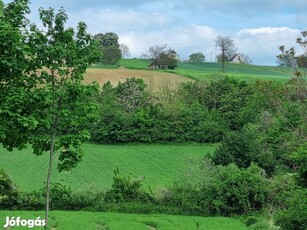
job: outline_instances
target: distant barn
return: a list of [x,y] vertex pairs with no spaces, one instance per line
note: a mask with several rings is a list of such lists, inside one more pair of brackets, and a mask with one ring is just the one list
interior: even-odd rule
[[245,63],[245,61],[243,57],[239,54],[234,55],[232,58],[231,58],[229,62],[238,64]]

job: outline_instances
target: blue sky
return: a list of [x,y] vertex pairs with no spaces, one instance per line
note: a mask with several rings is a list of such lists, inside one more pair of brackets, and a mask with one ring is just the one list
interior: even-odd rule
[[129,48],[132,57],[138,57],[147,50],[149,46],[166,44],[177,52],[182,59],[187,59],[192,52],[203,52],[208,62],[214,59],[215,54],[220,52],[214,45],[214,39],[218,36],[231,36],[238,47],[238,52],[248,55],[252,60],[254,64],[276,65],[276,57],[279,53],[278,46],[284,45],[288,48],[297,46],[297,52],[302,53],[301,49],[295,44],[296,38],[300,36],[300,32],[307,29],[307,2],[303,0],[187,0],[165,0],[161,1],[151,0],[81,0],[77,1],[67,0],[52,0],[36,1],[32,0],[31,7],[32,12],[30,18],[34,23],[39,23],[37,11],[40,6],[45,8],[50,6],[56,9],[63,6],[69,16],[68,26],[75,26],[80,21],[84,21],[88,26],[88,30],[91,34],[113,32],[118,34],[120,43],[126,44]]

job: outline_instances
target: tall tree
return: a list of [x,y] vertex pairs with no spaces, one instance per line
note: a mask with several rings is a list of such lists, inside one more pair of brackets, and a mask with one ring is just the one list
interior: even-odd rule
[[288,50],[285,49],[285,46],[280,46],[279,49],[282,53],[278,55],[277,56],[277,63],[279,66],[286,67],[296,67],[297,65],[295,55],[295,49],[292,47]]
[[118,63],[122,56],[120,46],[118,42],[118,35],[112,32],[110,32],[103,34],[101,33],[94,35],[94,39],[98,42],[99,47],[101,51],[101,55],[100,62],[110,65],[114,65]]
[[152,60],[152,64],[158,66],[160,67],[158,68],[166,68],[173,69],[177,67],[177,63],[178,61],[174,56],[175,51],[169,48],[168,47],[165,43],[164,45],[156,45],[149,47],[148,51],[148,55]]
[[177,63],[178,62],[175,58],[171,57],[168,53],[161,52],[155,59],[154,58],[152,64],[158,66],[163,69],[167,69],[166,68],[170,69],[174,69],[178,66]]
[[25,35],[23,31],[27,24],[25,16],[29,11],[27,0],[16,0],[13,2],[8,4],[3,7],[3,13],[0,17],[0,93],[1,91],[0,98],[0,142],[4,147],[9,149],[18,148],[20,149],[26,146],[31,129],[35,127],[34,119],[30,114],[26,112],[27,108],[24,108],[31,103],[30,102],[24,103],[25,96],[29,88],[33,87],[33,79],[26,75],[30,68],[29,61],[25,56],[30,56],[27,52],[27,47],[24,43]]
[[307,51],[307,31],[303,31],[302,33],[301,31],[302,36],[304,37],[302,38],[297,38],[297,42],[303,49],[306,55]]
[[222,72],[225,72],[225,62],[230,60],[235,54],[237,49],[234,42],[232,38],[228,36],[224,37],[222,36],[218,36],[215,41],[216,46],[220,48],[221,50],[221,64],[222,64],[221,68]]
[[189,60],[190,62],[194,62],[198,63],[206,61],[205,60],[205,55],[203,53],[199,52],[195,53],[193,53],[189,56]]
[[4,15],[3,14],[3,9],[4,5],[2,1],[0,0],[0,16]]
[[59,171],[68,170],[76,166],[81,159],[81,144],[89,138],[89,132],[83,128],[94,108],[93,104],[86,100],[91,94],[95,92],[96,86],[83,86],[82,79],[87,67],[96,57],[96,47],[91,37],[86,31],[86,23],[79,22],[76,33],[73,28],[65,28],[65,24],[68,19],[67,13],[61,8],[57,13],[51,8],[47,9],[39,8],[40,18],[47,32],[44,32],[32,25],[28,44],[36,57],[32,62],[41,70],[40,74],[32,73],[38,81],[39,85],[34,92],[39,99],[41,111],[37,117],[39,122],[35,135],[31,141],[36,154],[40,154],[48,149],[49,153],[49,162],[46,187],[46,220],[48,224],[50,186],[53,162],[56,153],[60,152],[58,158],[60,162],[58,166]]
[[170,50],[166,44],[162,44],[164,45],[156,45],[149,47],[148,52],[149,56],[151,59],[155,59],[162,53],[168,53]]
[[82,81],[86,68],[97,56],[96,47],[91,37],[86,31],[86,25],[82,22],[78,23],[77,33],[71,28],[65,28],[65,23],[69,19],[63,8],[56,12],[51,8],[47,10],[40,8],[39,13],[45,30],[40,30],[34,25],[27,27],[25,15],[28,11],[28,0],[17,0],[5,6],[4,14],[0,22],[0,45],[5,51],[0,60],[0,81],[1,93],[0,116],[4,124],[0,124],[0,140],[4,147],[11,149],[16,147],[23,148],[30,144],[37,156],[49,151],[49,160],[47,168],[46,195],[46,213],[45,217],[48,225],[50,187],[53,162],[56,156],[59,160],[58,171],[69,170],[77,165],[82,155],[81,144],[89,138],[89,133],[84,127],[95,110],[95,106],[88,99],[99,90],[96,85],[84,85]]
[[126,58],[131,56],[129,49],[130,48],[126,45],[122,43],[121,45],[120,43],[120,48],[122,56],[122,58]]

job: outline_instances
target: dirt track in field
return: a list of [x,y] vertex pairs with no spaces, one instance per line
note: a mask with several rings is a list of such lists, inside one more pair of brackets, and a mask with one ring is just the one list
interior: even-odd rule
[[124,82],[128,78],[139,78],[143,79],[150,89],[156,90],[165,86],[166,85],[171,86],[175,86],[179,84],[177,83],[183,82],[194,81],[176,74],[160,72],[159,71],[143,70],[135,70],[123,68],[115,69],[101,69],[91,68],[86,70],[87,72],[85,76],[84,81],[87,85],[92,82],[95,81],[102,85],[108,81],[115,86],[120,82]]

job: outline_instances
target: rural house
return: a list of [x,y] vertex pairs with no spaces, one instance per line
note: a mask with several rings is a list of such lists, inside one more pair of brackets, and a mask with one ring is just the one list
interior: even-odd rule
[[244,58],[239,54],[234,55],[232,58],[231,58],[229,62],[238,64],[243,63],[245,62]]
[[170,50],[168,54],[168,56],[177,60],[178,61],[180,61],[180,57],[179,56],[174,50]]
[[148,68],[151,69],[155,70],[156,69],[175,69],[173,68],[177,67],[177,61],[180,61],[179,55],[173,50],[168,51],[170,52],[165,53],[163,52],[158,55],[159,56],[155,58],[149,66],[148,64]]

